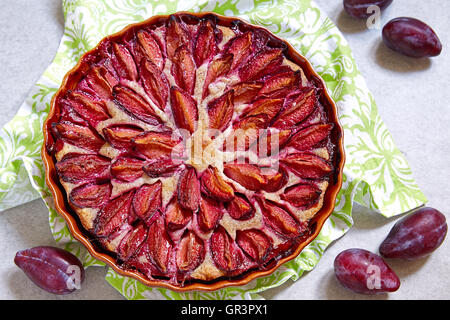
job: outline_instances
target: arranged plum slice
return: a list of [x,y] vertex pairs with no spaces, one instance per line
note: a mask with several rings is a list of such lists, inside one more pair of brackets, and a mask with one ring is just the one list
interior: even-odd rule
[[198,213],[198,223],[201,229],[206,232],[210,231],[217,227],[218,224],[223,215],[223,209],[220,203],[210,199],[203,197],[200,202],[200,205]]
[[141,220],[148,222],[162,206],[162,184],[159,180],[151,185],[145,184],[138,188],[135,193],[133,198],[132,205],[134,212]]
[[312,184],[299,184],[287,188],[281,196],[281,200],[282,199],[297,207],[307,206],[316,203],[322,193],[320,189],[316,186]]
[[56,163],[56,169],[59,176],[63,181],[75,183],[79,181],[100,181],[108,179],[110,175],[109,173],[110,159],[101,156],[90,154],[68,154],[61,160]]
[[106,204],[100,211],[95,219],[94,224],[94,233],[100,237],[104,237],[112,234],[115,230],[119,228],[129,219],[131,203],[133,196],[134,191],[130,191],[117,197]]
[[109,127],[103,129],[103,134],[105,138],[114,148],[123,149],[130,149],[132,146],[131,140],[140,134],[145,130],[137,126],[131,125],[123,125],[113,125]]
[[93,126],[95,126],[100,122],[106,120],[110,118],[102,102],[94,100],[93,98],[84,93],[75,91],[69,93],[67,99],[62,102],[69,104],[71,108],[77,112],[83,119]]
[[203,20],[200,24],[194,48],[194,59],[197,66],[201,65],[206,61],[207,61],[216,54],[218,50],[214,23],[210,20]]
[[237,220],[247,220],[253,217],[255,213],[255,210],[253,206],[247,199],[244,195],[236,193],[234,198],[229,202],[225,204],[226,206],[227,211],[231,217]]
[[267,182],[267,180],[260,169],[256,165],[244,163],[225,163],[224,166],[224,174],[231,179],[235,181],[241,185],[245,188],[249,190],[256,191],[261,190]]
[[313,125],[299,131],[294,134],[287,145],[291,146],[300,151],[307,150],[311,148],[327,138],[332,130],[333,126],[332,124],[316,124],[318,125]]
[[321,158],[313,154],[305,152],[300,152],[291,154],[280,160],[284,164],[299,177],[311,179],[318,179],[323,178],[327,176],[331,173],[332,169],[331,165]]
[[175,197],[169,202],[166,208],[165,213],[165,217],[167,226],[170,231],[178,230],[183,228],[189,223],[191,219],[193,214],[191,210],[183,208],[178,202]]
[[[158,42],[149,30],[139,30],[136,34],[137,41],[139,45],[141,53],[152,63],[159,69],[162,70],[164,66],[164,58],[163,53]],[[142,70],[140,73],[142,77]]]
[[187,45],[181,45],[175,52],[173,58],[172,70],[171,71],[177,85],[183,90],[189,94],[193,94],[194,90],[196,75],[196,69],[194,60],[191,52]]
[[229,72],[233,58],[233,54],[227,54],[213,60],[209,65],[205,78],[203,91],[202,98],[204,99],[209,93],[209,85],[212,83],[218,78],[225,75]]
[[177,189],[177,199],[179,204],[182,208],[190,210],[195,212],[198,208],[201,200],[200,193],[200,182],[197,176],[196,168],[192,167],[186,167],[186,169],[180,173]]
[[105,67],[100,65],[95,67],[91,69],[89,73],[86,74],[85,80],[87,84],[91,90],[98,98],[103,100],[107,100],[111,99],[112,95],[112,90],[114,86],[119,82]]
[[105,142],[97,133],[88,127],[75,124],[68,122],[61,122],[52,124],[52,129],[57,137],[70,144],[81,148],[96,152],[102,147]]
[[191,230],[186,230],[180,241],[177,252],[176,257],[176,264],[178,268],[181,272],[185,272],[194,270],[196,268],[203,262],[205,254],[205,250],[204,241]]
[[164,158],[152,159],[147,162],[143,169],[143,170],[148,176],[152,178],[165,177],[169,177],[173,175],[181,165],[181,162],[174,162],[171,158],[167,157],[162,157]]
[[161,123],[161,120],[150,104],[140,95],[131,89],[122,85],[118,85],[113,88],[113,95],[115,103],[123,110],[127,113],[134,117],[147,123],[153,125],[157,125]]
[[231,121],[234,111],[234,91],[230,90],[218,98],[210,102],[207,107],[209,118],[209,128],[218,130],[222,131],[228,126]]
[[180,20],[180,18],[172,14],[169,19],[166,30],[166,47],[167,55],[169,59],[173,59],[176,51],[179,47],[183,45],[191,42],[191,37],[184,22]]
[[110,198],[111,192],[111,185],[108,183],[102,184],[88,183],[75,188],[71,192],[69,196],[71,203],[78,207],[82,208],[87,207],[92,208],[96,208],[100,207]]
[[162,110],[164,110],[168,100],[169,90],[169,83],[166,76],[154,63],[147,59],[143,59],[140,65],[139,71],[142,83],[144,89],[147,94],[156,105]]
[[120,78],[123,78],[132,81],[136,81],[138,78],[138,72],[133,57],[129,51],[124,45],[113,42],[112,45],[112,50],[114,54],[115,58],[113,61],[114,67]]
[[148,258],[158,269],[163,274],[167,273],[169,266],[169,261],[172,250],[172,243],[166,229],[164,221],[162,217],[158,217],[151,225],[148,230],[148,234],[146,242],[147,246],[147,251],[146,253]]
[[170,91],[171,93],[170,95],[172,111],[175,122],[178,128],[187,130],[191,133],[195,132],[196,127],[196,123],[198,120],[198,113],[197,104],[195,100],[189,95],[180,89],[176,87],[172,87]]
[[152,131],[148,131],[139,135],[135,137],[131,140],[135,149],[137,153],[141,154],[150,159],[160,158],[164,157],[168,157],[172,154],[172,149],[179,143],[178,139],[173,138],[172,133],[167,131],[163,132]]
[[273,127],[280,128],[290,128],[295,125],[299,123],[308,117],[314,110],[316,106],[316,96],[314,90],[310,90],[309,92],[301,92],[294,98],[287,100],[283,109],[279,114],[273,123]]
[[135,158],[127,157],[120,157],[115,160],[111,165],[111,175],[115,178],[127,182],[131,182],[141,177],[145,173],[142,169],[146,162]]
[[257,200],[260,205],[262,214],[267,225],[276,232],[283,237],[290,238],[295,238],[301,236],[306,229],[308,224],[303,223],[299,223],[290,213],[281,207],[272,202],[261,197],[258,197]]
[[303,70],[294,62],[286,44],[266,31],[237,21],[229,25],[209,14],[199,18],[186,13],[159,18],[156,24],[139,24],[122,34],[107,38],[80,62],[79,72],[56,98],[57,117],[51,128],[53,139],[48,149],[54,157],[57,175],[71,208],[89,228],[90,236],[106,250],[111,251],[121,269],[141,274],[152,281],[163,281],[179,287],[198,281],[206,282],[245,275],[246,271],[266,270],[271,263],[294,251],[314,226],[302,218],[314,216],[322,207],[326,190],[332,181],[336,156],[333,133],[337,128],[323,95],[324,86],[307,69]]
[[218,169],[210,166],[210,167],[206,169],[202,175],[201,179],[202,191],[208,196],[218,201],[227,202],[234,198],[234,190],[231,185],[224,181],[220,175]]
[[244,66],[240,69],[239,74],[241,81],[255,80],[260,78],[264,75],[274,71],[281,63],[283,58],[281,49],[269,49],[255,55],[255,56],[247,61]]
[[259,263],[262,263],[273,247],[272,241],[263,231],[256,229],[249,229],[245,230],[238,230],[236,233],[236,241],[239,246],[246,254]]
[[118,256],[121,261],[126,261],[130,259],[138,250],[147,238],[148,230],[143,224],[139,224],[139,225],[125,236],[121,241],[118,247]]
[[238,248],[235,242],[223,227],[219,226],[212,235],[210,239],[210,249],[214,263],[219,269],[226,272],[230,272],[236,270],[240,265],[243,259],[241,251]]

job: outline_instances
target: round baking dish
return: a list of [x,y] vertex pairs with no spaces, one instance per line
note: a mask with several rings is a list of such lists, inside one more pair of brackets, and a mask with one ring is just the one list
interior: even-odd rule
[[156,287],[164,287],[176,291],[186,291],[195,290],[212,291],[231,286],[242,286],[257,278],[269,275],[283,264],[297,257],[306,245],[317,237],[324,223],[333,212],[337,195],[342,185],[342,174],[345,158],[343,143],[343,130],[339,122],[336,106],[325,88],[325,83],[315,71],[307,59],[300,54],[287,42],[277,37],[265,28],[250,24],[238,18],[222,16],[211,12],[194,13],[184,12],[179,12],[175,15],[200,18],[212,16],[216,19],[217,25],[228,27],[234,25],[238,22],[256,29],[261,29],[268,33],[277,41],[283,42],[286,46],[284,53],[288,59],[300,66],[308,79],[313,79],[316,85],[323,88],[323,93],[319,99],[327,115],[329,122],[334,124],[330,137],[332,142],[336,147],[332,160],[334,171],[324,195],[323,206],[310,221],[312,231],[299,242],[297,247],[279,259],[273,260],[262,270],[250,271],[234,278],[225,278],[210,282],[194,281],[180,285],[173,284],[166,281],[149,279],[139,272],[121,268],[112,254],[99,246],[93,241],[82,225],[77,215],[71,208],[67,201],[66,193],[59,181],[55,167],[56,160],[48,148],[53,142],[53,137],[51,131],[51,125],[56,121],[60,111],[56,102],[58,98],[62,96],[77,83],[88,66],[83,62],[89,59],[90,53],[96,51],[103,41],[118,39],[133,30],[144,26],[157,24],[167,20],[171,15],[154,16],[142,22],[129,25],[121,31],[105,38],[94,48],[82,56],[76,66],[71,69],[65,76],[59,89],[53,96],[48,116],[43,127],[44,142],[42,149],[42,157],[45,167],[45,176],[46,182],[54,198],[55,207],[58,213],[64,218],[73,237],[83,244],[92,256],[110,266],[120,275],[133,278],[147,286]]

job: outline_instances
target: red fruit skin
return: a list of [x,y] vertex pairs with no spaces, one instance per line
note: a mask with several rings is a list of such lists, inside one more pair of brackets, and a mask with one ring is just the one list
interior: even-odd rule
[[425,207],[403,218],[396,223],[386,238],[379,247],[379,251],[382,256],[386,258],[395,258],[412,260],[424,257],[430,254],[438,248],[443,242],[446,236],[448,229],[445,216],[437,210],[429,207]]
[[344,0],[343,2],[345,11],[351,16],[355,18],[363,19],[367,18],[373,14],[373,12],[368,13],[367,10],[370,6],[378,6],[382,10],[388,7],[394,0]]
[[17,252],[14,259],[15,264],[39,287],[46,291],[54,294],[63,295],[71,293],[77,289],[76,287],[84,281],[85,276],[85,272],[82,264],[78,258],[69,252],[59,248],[47,246],[40,246],[23,250]]
[[442,44],[433,29],[423,22],[413,18],[405,17],[401,17],[392,20],[385,25],[382,31],[383,40],[387,47],[404,55],[415,58],[434,57],[440,55],[442,48]]
[[369,295],[390,292],[394,292],[398,290],[400,286],[400,281],[398,277],[395,273],[386,263],[381,257],[367,250],[352,248],[342,252],[335,258],[334,265],[334,270],[336,278],[344,287],[357,293]]

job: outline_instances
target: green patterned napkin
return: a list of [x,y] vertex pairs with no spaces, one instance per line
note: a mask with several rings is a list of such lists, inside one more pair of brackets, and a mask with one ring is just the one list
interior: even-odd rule
[[149,288],[134,280],[120,276],[110,268],[105,279],[128,299],[201,299],[262,298],[258,293],[280,285],[289,279],[296,280],[306,271],[312,270],[330,243],[345,234],[352,225],[352,202],[357,202],[387,217],[399,214],[422,205],[427,200],[415,182],[406,159],[396,147],[388,130],[378,114],[375,101],[357,67],[347,42],[332,21],[310,0],[75,0],[63,0],[65,32],[54,60],[37,83],[15,117],[0,132],[0,211],[42,197],[49,208],[49,220],[55,240],[62,246],[78,255],[86,266],[103,265],[90,256],[84,248],[72,238],[64,221],[55,211],[51,195],[45,183],[40,151],[42,144],[42,127],[48,111],[51,99],[66,72],[72,68],[83,53],[95,46],[106,35],[119,31],[128,24],[141,21],[154,15],[172,13],[178,11],[213,11],[224,15],[240,17],[254,24],[265,26],[280,37],[287,40],[308,58],[325,81],[332,96],[337,103],[340,119],[345,131],[345,147],[347,159],[344,171],[343,187],[339,194],[334,212],[325,224],[318,237],[304,249],[296,259],[284,265],[271,275],[257,279],[242,287],[232,287],[212,292],[199,292],[179,293],[159,288]]

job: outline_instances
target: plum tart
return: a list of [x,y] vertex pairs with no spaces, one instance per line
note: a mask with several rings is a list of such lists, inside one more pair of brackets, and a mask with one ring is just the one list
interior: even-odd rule
[[52,103],[53,110],[46,123],[46,153],[51,156],[58,187],[64,195],[65,204],[79,224],[89,241],[112,258],[119,269],[136,273],[142,278],[181,288],[190,283],[212,283],[225,279],[234,279],[272,268],[273,264],[295,252],[317,232],[317,216],[326,205],[326,214],[330,214],[340,185],[342,164],[341,133],[334,106],[328,96],[322,82],[311,70],[306,61],[292,56],[293,48],[266,30],[235,19],[209,14],[180,13],[147,20],[101,41],[98,46],[83,56],[78,64],[67,76]]

